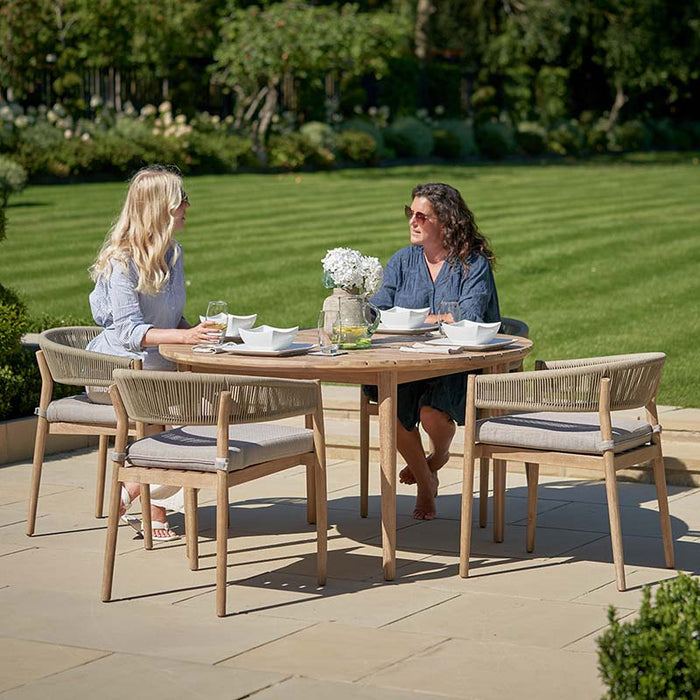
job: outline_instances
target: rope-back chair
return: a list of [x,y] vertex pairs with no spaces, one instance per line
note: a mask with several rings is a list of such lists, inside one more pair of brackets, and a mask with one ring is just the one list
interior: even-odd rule
[[[115,444],[102,591],[103,602],[111,599],[118,526],[121,484],[126,481],[140,483],[145,547],[152,549],[149,483],[166,484],[185,488],[187,550],[191,569],[198,569],[197,491],[202,488],[213,489],[217,494],[216,503],[216,612],[220,617],[226,614],[227,531],[230,487],[298,465],[305,465],[313,475],[313,489],[309,489],[310,522],[316,522],[318,583],[325,585],[327,562],[327,513],[325,443],[320,382],[210,374],[120,370],[114,372],[115,384],[109,389],[119,422]],[[129,421],[179,426],[157,434],[139,439],[127,445],[127,429]],[[273,422],[294,416],[305,416],[305,428]]]
[[[102,517],[106,465],[109,436],[116,434],[116,415],[110,403],[95,403],[84,393],[52,401],[54,383],[76,386],[108,387],[112,382],[113,369],[139,367],[142,361],[84,350],[88,343],[101,332],[103,328],[92,326],[50,328],[39,335],[39,347],[36,356],[42,380],[42,386],[39,405],[35,411],[38,417],[31,478],[27,532],[29,536],[34,535],[44,455],[47,434],[99,435],[99,441],[97,481],[95,499],[95,517]],[[131,426],[131,433],[135,433],[137,427]]]
[[[538,363],[539,371],[511,374],[469,376],[467,395],[460,568],[462,577],[468,574],[472,500],[472,485],[475,457],[525,462],[528,488],[527,529],[527,551],[534,550],[539,464],[596,470],[604,473],[614,562],[618,589],[625,590],[624,562],[616,475],[616,471],[652,461],[657,493],[666,567],[673,568],[674,556],[656,398],[665,358],[663,353],[634,354]],[[632,420],[613,416],[612,412],[641,407],[646,409],[646,420]],[[476,420],[476,409],[505,411],[509,414]]]

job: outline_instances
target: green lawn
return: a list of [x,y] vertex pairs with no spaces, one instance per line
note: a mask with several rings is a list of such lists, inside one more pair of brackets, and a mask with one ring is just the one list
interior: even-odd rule
[[[410,189],[418,182],[446,181],[460,189],[499,257],[496,272],[502,313],[528,321],[536,348],[527,366],[536,358],[564,358],[602,354],[661,350],[669,354],[660,399],[665,404],[700,407],[700,319],[700,167],[689,157],[667,162],[647,158],[643,163],[613,161],[550,165],[421,166],[306,174],[190,177],[185,183],[191,200],[187,228],[179,237],[184,248],[188,296],[187,315],[193,321],[210,299],[224,298],[233,314],[258,312],[260,322],[282,325],[313,325],[327,291],[322,286],[320,261],[329,247],[349,246],[385,260],[408,240],[403,204],[410,203]],[[7,239],[0,247],[0,281],[23,294],[32,312],[89,318],[88,294],[92,286],[86,272],[126,192],[124,183],[33,186],[11,200]]]

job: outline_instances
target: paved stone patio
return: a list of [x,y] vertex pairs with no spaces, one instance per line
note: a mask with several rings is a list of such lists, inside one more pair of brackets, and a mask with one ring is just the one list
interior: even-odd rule
[[[623,617],[635,614],[643,586],[676,575],[665,568],[653,485],[624,483],[620,487],[628,592],[616,591],[602,482],[541,477],[536,553],[525,553],[525,486],[522,474],[508,474],[506,541],[494,544],[490,527],[473,531],[471,578],[458,577],[459,469],[443,468],[436,521],[412,521],[412,487],[398,485],[398,561],[396,581],[382,581],[378,469],[371,469],[370,517],[359,518],[358,464],[349,460],[329,459],[329,581],[324,589],[315,584],[315,531],[305,520],[305,478],[302,469],[290,470],[232,490],[228,580],[228,618],[215,618],[214,589],[213,494],[201,493],[201,571],[188,571],[184,541],[162,544],[147,553],[130,528],[120,527],[113,603],[99,602],[106,521],[92,518],[96,454],[89,450],[46,458],[36,537],[25,536],[29,461],[0,467],[0,699],[153,698],[393,700],[443,698],[598,698],[604,690],[597,673],[596,638],[605,627],[607,606],[613,603]],[[700,573],[700,488],[669,487],[677,569]],[[183,515],[172,514],[170,524],[182,533]]]

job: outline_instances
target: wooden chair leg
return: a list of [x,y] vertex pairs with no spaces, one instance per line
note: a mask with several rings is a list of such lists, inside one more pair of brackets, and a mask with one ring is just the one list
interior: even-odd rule
[[194,571],[198,570],[198,536],[197,489],[187,487],[184,490],[185,522],[187,553],[190,569]]
[[360,397],[360,515],[365,519],[368,515],[369,468],[369,450],[370,432],[369,399],[361,390]]
[[95,518],[103,518],[103,508],[106,474],[107,455],[109,444],[109,435],[99,435],[98,464],[95,497]]
[[473,504],[474,459],[466,459],[464,464],[461,512],[460,539],[460,558],[459,571],[460,577],[464,578],[468,577],[469,571],[469,564],[471,537]]
[[113,470],[108,508],[108,522],[103,570],[103,574],[101,598],[102,602],[108,602],[111,598],[118,531],[119,513],[121,498],[121,490],[122,484],[119,480],[119,465],[115,464]]
[[27,524],[27,536],[33,536],[35,529],[36,517],[37,511],[41,477],[47,436],[49,429],[49,422],[44,418],[39,416],[37,424],[30,488],[29,506]]
[[487,524],[488,514],[488,501],[489,479],[489,458],[480,458],[479,462],[480,468],[479,507],[479,528],[485,528]]
[[673,539],[668,502],[663,456],[660,454],[653,460],[653,470],[657,495],[664,551],[665,562],[666,568],[674,568],[674,552]]
[[495,542],[503,542],[504,538],[505,514],[506,471],[506,461],[502,460],[493,460],[494,468],[493,511],[493,530]]
[[536,527],[538,488],[539,465],[534,463],[525,463],[525,468],[528,492],[527,507],[526,549],[530,553],[534,551]]
[[226,591],[227,559],[228,519],[227,515],[229,506],[228,493],[227,472],[220,470],[217,474],[217,508],[216,531],[216,615],[223,618],[226,614]]
[[327,478],[325,461],[322,459],[317,459],[314,469],[316,484],[316,523],[317,545],[317,575],[319,587],[325,585],[327,580]]
[[624,557],[622,539],[618,492],[614,464],[614,456],[611,450],[604,453],[605,471],[605,479],[612,547],[613,560],[616,574],[617,585],[618,591],[626,591],[626,585],[624,567]]
[[[315,476],[313,467],[307,464],[306,469],[307,506],[307,522],[313,525],[316,521],[316,489]],[[305,418],[305,425],[307,429],[313,429],[313,423],[311,418],[307,415]]]
[[153,548],[151,508],[150,489],[150,484],[140,483],[140,497],[142,513],[142,519],[144,542],[144,548],[147,550],[152,550]]

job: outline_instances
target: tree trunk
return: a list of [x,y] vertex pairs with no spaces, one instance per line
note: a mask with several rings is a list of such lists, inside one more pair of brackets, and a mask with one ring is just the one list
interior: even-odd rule
[[619,77],[616,81],[616,95],[606,126],[606,131],[610,131],[616,124],[621,110],[624,105],[628,100],[628,98],[624,93],[623,87]]
[[429,49],[429,38],[428,29],[430,17],[436,10],[433,0],[417,0],[416,19],[414,31],[415,55],[423,65],[428,55]]
[[417,0],[416,19],[414,31],[415,54],[419,62],[418,105],[422,108],[426,102],[426,83],[425,66],[429,53],[430,44],[429,33],[429,27],[430,17],[436,10],[435,5],[433,0]]

